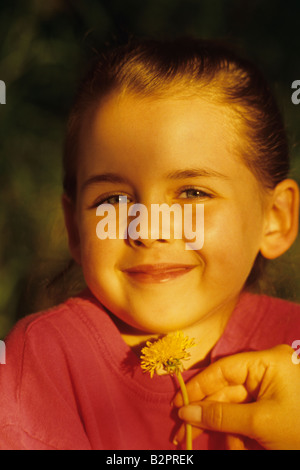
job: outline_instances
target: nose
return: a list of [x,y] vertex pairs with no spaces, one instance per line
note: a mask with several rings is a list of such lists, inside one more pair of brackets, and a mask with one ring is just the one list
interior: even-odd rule
[[163,239],[154,239],[146,238],[147,239],[142,238],[132,239],[129,235],[128,240],[131,246],[136,247],[143,247],[147,248],[151,247],[155,244],[161,243],[167,243],[167,240]]
[[166,233],[165,234],[160,226],[159,217],[157,220],[153,220],[152,215],[150,204],[146,206],[142,204],[136,204],[130,208],[128,213],[130,221],[127,228],[128,239],[130,244],[134,247],[150,247],[155,244],[160,243],[158,244],[166,243],[168,240]]

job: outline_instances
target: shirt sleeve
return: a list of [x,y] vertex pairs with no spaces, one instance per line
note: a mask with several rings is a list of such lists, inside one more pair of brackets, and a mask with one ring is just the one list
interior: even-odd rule
[[6,364],[0,364],[0,388],[1,396],[0,425],[0,449],[19,450],[89,450],[91,446],[85,431],[76,402],[72,381],[71,365],[65,350],[63,334],[56,330],[55,326],[46,319],[38,318],[29,324],[26,320],[19,322],[6,340]]

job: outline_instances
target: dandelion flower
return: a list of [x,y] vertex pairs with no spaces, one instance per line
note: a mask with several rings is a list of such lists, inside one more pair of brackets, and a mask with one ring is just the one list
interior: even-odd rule
[[179,332],[171,333],[160,339],[152,343],[148,341],[142,350],[141,360],[142,358],[141,366],[143,370],[150,372],[151,378],[155,374],[153,373],[163,369],[170,374],[176,374],[184,369],[182,361],[186,360],[191,357],[187,350],[195,344],[193,339],[189,339],[186,335],[185,337],[182,332],[178,331]]
[[[194,339],[190,339],[180,331],[171,333],[160,339],[154,342],[148,341],[141,352],[141,366],[144,371],[150,373],[151,378],[153,377],[154,373],[163,370],[172,375],[174,374],[177,376],[183,397],[184,405],[188,405],[189,401],[186,388],[181,373],[184,368],[183,361],[190,358],[190,353],[186,350],[195,345]],[[192,450],[192,440],[191,425],[186,423],[186,446],[187,450]]]

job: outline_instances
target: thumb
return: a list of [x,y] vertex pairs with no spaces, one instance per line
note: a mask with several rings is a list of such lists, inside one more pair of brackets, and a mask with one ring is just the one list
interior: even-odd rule
[[255,439],[255,435],[253,423],[253,419],[257,403],[238,404],[218,402],[203,401],[201,404],[196,404],[184,406],[180,408],[178,414],[181,419],[193,425],[202,429],[214,430],[214,431],[245,435]]

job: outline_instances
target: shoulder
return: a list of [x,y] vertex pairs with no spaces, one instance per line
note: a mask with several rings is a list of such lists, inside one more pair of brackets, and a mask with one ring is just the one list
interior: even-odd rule
[[290,301],[264,295],[252,294],[244,291],[241,295],[222,336],[215,348],[213,354],[214,359],[225,355],[229,355],[244,351],[251,351],[267,349],[271,348],[277,345],[284,344],[292,345],[294,341],[300,339],[300,305]]
[[248,292],[244,292],[241,296],[237,306],[236,310],[240,312],[255,312],[255,316],[261,316],[267,319],[270,315],[273,318],[285,320],[289,318],[292,318],[300,321],[300,304],[292,301],[270,296],[262,294],[253,294]]
[[[80,295],[73,297],[58,305],[52,307],[46,310],[30,314],[26,316],[17,322],[7,336],[5,341],[9,341],[11,337],[17,336],[26,336],[45,330],[49,331],[50,326],[56,326],[57,331],[62,325],[74,324],[78,323],[80,317],[90,310],[101,309],[100,304],[96,301],[92,295],[84,291]],[[67,334],[67,330],[63,332]]]
[[37,359],[41,354],[45,358],[51,358],[54,360],[60,355],[66,356],[66,351],[75,351],[81,348],[76,346],[85,341],[93,341],[93,329],[89,327],[89,316],[97,317],[101,311],[104,316],[105,314],[99,303],[90,294],[84,292],[76,297],[72,298],[61,304],[44,311],[28,315],[17,322],[5,339],[6,351],[6,361],[7,365],[16,364],[22,360],[23,362],[26,355]]
[[50,309],[29,315],[18,321],[4,340],[6,351],[6,363],[0,366],[0,388],[6,391],[2,393],[2,400],[7,399],[7,405],[12,402],[12,396],[18,401],[22,390],[29,388],[38,390],[43,379],[57,381],[65,380],[70,374],[70,368],[85,359],[86,354],[90,353],[93,336],[86,324],[90,311],[102,312],[100,308],[91,298],[84,295],[80,295]]
[[275,344],[274,345],[283,343],[290,344],[299,336],[300,340],[300,304],[287,300],[264,295],[246,294],[241,302],[244,306],[244,311],[249,317],[252,324],[252,333],[253,337],[263,342]]
[[260,313],[266,315],[266,319],[270,319],[279,321],[288,325],[291,321],[300,323],[300,304],[292,301],[265,295],[261,295],[247,294],[251,297],[249,297],[257,307]]
[[24,343],[28,338],[32,338],[35,336],[39,337],[43,341],[47,341],[50,333],[52,337],[55,329],[56,331],[55,325],[59,326],[60,324],[68,322],[68,318],[72,312],[69,304],[67,302],[40,312],[28,315],[17,322],[11,330],[5,339],[5,343],[8,348],[12,349],[12,344],[15,351],[17,344]]

